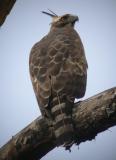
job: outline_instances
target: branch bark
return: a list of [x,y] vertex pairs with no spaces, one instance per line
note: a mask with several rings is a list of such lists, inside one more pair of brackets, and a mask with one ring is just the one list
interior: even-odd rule
[[6,18],[12,9],[12,8],[14,5],[16,1],[17,0],[1,0],[0,3],[0,26],[2,26]]
[[[97,134],[115,125],[116,125],[116,87],[114,87],[90,98],[81,102],[79,102],[74,105],[73,112],[73,119],[75,126],[76,141],[78,145],[82,142],[94,139]],[[44,118],[40,116],[39,118],[38,118],[21,131],[19,133],[12,137],[12,139],[0,149],[0,160],[37,160],[41,158],[45,155],[51,150],[56,147],[54,133],[53,135],[53,130],[52,126],[46,122]]]

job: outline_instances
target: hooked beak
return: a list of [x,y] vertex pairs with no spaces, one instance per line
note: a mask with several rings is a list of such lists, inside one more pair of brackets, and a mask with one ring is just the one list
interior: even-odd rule
[[74,26],[76,21],[80,21],[79,20],[78,16],[72,16],[71,19],[72,26]]
[[73,16],[72,21],[74,22],[79,21],[79,17],[77,16]]

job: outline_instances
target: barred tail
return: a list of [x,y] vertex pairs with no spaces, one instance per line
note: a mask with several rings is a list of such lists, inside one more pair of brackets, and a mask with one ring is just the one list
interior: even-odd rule
[[69,101],[65,102],[61,102],[57,99],[59,98],[57,97],[53,99],[53,106],[51,110],[51,112],[54,118],[54,120],[53,124],[56,138],[56,142],[58,146],[61,145],[63,145],[66,149],[70,149],[70,148],[74,142],[74,129],[72,121],[72,103],[68,102]]

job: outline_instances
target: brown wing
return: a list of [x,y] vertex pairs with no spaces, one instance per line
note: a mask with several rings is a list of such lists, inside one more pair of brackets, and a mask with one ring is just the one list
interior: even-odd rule
[[85,92],[86,88],[87,70],[87,63],[86,58],[84,52],[83,46],[81,41],[80,38],[76,32],[72,33],[73,34],[67,32],[67,34],[65,33],[64,35],[62,34],[57,35],[53,42],[51,43],[49,48],[48,49],[48,54],[51,59],[50,63],[48,65],[48,73],[51,77],[52,91],[55,95],[56,93],[62,96],[64,95],[70,99],[79,98],[83,96]]
[[43,39],[33,47],[30,56],[30,72],[33,85],[38,102],[41,110],[43,110],[43,107],[47,107],[49,102],[49,99],[51,95],[53,96],[57,94],[64,95],[69,95],[69,97],[81,97],[84,95],[86,83],[86,74],[87,64],[86,59],[84,53],[83,46],[77,33],[71,36],[67,31],[67,34],[63,35],[64,34],[50,35],[50,34],[45,38]]
[[47,62],[50,61],[47,55],[47,52],[44,52],[44,46],[43,48],[44,40],[45,39],[41,39],[43,40],[35,44],[31,51],[30,55],[30,59],[29,64],[31,78],[33,86],[37,99],[40,109],[43,115],[44,113],[44,106],[45,108],[48,104],[50,95],[51,95],[51,86],[49,76],[47,74],[47,68],[48,70]]

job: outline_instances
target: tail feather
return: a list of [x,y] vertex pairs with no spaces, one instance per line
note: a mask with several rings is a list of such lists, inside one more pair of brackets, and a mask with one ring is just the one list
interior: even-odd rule
[[71,112],[72,108],[72,104],[68,105],[66,104],[70,104],[59,100],[57,99],[59,98],[54,98],[53,101],[53,105],[51,111],[52,114],[54,118],[53,126],[54,128],[54,134],[55,132],[57,146],[63,145],[66,149],[70,149],[70,148],[72,145],[74,141],[74,129],[72,121],[72,114]]

